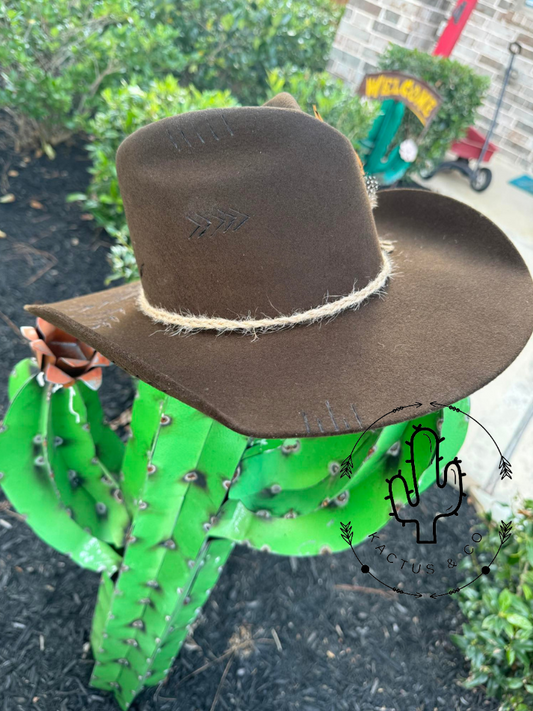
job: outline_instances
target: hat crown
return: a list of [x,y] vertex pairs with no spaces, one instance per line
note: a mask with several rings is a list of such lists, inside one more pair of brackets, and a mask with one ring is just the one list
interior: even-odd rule
[[332,127],[303,112],[270,104],[269,106],[202,110],[169,117],[138,130],[122,143],[117,154],[117,171],[131,238],[146,298],[154,306],[168,310],[228,318],[244,315],[273,317],[322,305],[327,296],[337,297],[363,287],[381,271],[382,256],[360,164],[349,140]]

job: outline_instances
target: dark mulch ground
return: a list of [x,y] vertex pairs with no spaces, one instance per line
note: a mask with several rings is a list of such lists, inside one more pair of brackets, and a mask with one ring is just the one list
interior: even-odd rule
[[[135,711],[281,710],[322,711],[441,711],[448,710],[495,711],[498,705],[480,693],[464,691],[456,682],[468,672],[460,653],[449,641],[449,632],[460,630],[459,610],[453,597],[431,600],[338,590],[340,584],[367,585],[351,552],[312,559],[286,559],[238,547],[231,558],[199,624],[164,687],[144,692],[131,708]],[[117,708],[108,694],[87,688],[92,662],[87,642],[98,579],[47,547],[9,511],[0,511],[0,674],[0,711],[111,711]],[[62,147],[53,163],[44,158],[22,166],[20,159],[3,156],[2,188],[15,195],[15,202],[0,205],[0,229],[8,235],[0,241],[0,381],[3,387],[12,364],[29,353],[13,327],[32,322],[21,308],[25,302],[56,300],[102,288],[107,269],[106,247],[95,234],[92,222],[81,220],[78,206],[64,204],[66,193],[83,190],[87,183],[85,154],[77,148]],[[106,375],[104,401],[110,418],[117,416],[131,398],[130,380],[117,369]],[[475,518],[471,510],[457,519],[448,537],[455,550],[466,538]],[[232,647],[249,639],[255,640],[232,653]],[[405,557],[418,557],[415,543]],[[405,572],[405,587],[411,585],[412,573]],[[8,170],[18,170],[19,176],[8,177]],[[430,505],[435,494],[429,491],[426,500]]]
[[[65,202],[69,193],[84,192],[90,177],[86,170],[89,164],[85,151],[81,148],[61,146],[58,151],[56,160],[52,161],[45,157],[27,163],[21,157],[0,151],[0,195],[14,195],[14,202],[0,204],[0,230],[8,236],[0,239],[0,383],[0,418],[6,406],[5,383],[10,369],[17,361],[30,354],[25,341],[17,331],[17,326],[34,324],[34,317],[24,311],[24,304],[56,301],[101,290],[109,273],[107,258],[109,242],[105,234],[98,235],[93,222],[84,218],[77,204]],[[130,378],[115,369],[113,375],[107,378],[105,403],[110,418],[117,417],[131,392]],[[16,177],[8,174],[13,171],[17,172]]]

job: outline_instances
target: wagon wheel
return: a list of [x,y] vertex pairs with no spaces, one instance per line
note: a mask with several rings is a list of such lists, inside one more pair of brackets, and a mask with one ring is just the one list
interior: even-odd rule
[[487,168],[482,168],[474,174],[471,179],[470,182],[472,189],[477,192],[481,192],[487,189],[491,183],[492,177],[492,172]]
[[423,162],[418,171],[419,176],[424,180],[428,180],[432,178],[438,171],[440,165],[444,158],[443,156],[442,159],[436,161],[427,159]]

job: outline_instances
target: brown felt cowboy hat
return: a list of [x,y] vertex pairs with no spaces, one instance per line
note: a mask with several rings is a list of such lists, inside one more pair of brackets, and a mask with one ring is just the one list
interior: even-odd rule
[[[400,189],[381,192],[374,211],[366,189],[362,168],[349,140],[331,126],[301,111],[292,96],[283,93],[260,107],[201,110],[170,117],[137,130],[122,143],[117,154],[117,171],[141,281],[51,305],[31,305],[28,310],[78,337],[136,376],[240,432],[263,437],[316,436],[360,431],[392,408],[419,402],[418,415],[432,410],[432,401],[448,404],[474,392],[502,372],[522,350],[533,329],[533,285],[527,267],[507,237],[487,218],[460,202],[428,191]],[[389,414],[379,426],[400,422],[413,414],[408,410]]]

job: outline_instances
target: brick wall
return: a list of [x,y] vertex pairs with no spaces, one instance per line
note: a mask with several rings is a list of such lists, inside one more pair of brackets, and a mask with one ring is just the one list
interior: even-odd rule
[[[512,40],[522,43],[522,55],[516,58],[512,75],[503,103],[494,137],[502,156],[521,167],[532,170],[533,160],[533,8],[525,8],[522,0],[485,0],[477,4],[452,54],[452,58],[467,64],[480,73],[491,77],[491,85],[488,97],[480,111],[477,126],[485,130],[489,127],[509,57],[507,47]],[[391,42],[425,51],[431,51],[454,5],[450,0],[348,0],[344,16],[339,26],[328,65],[329,71],[357,89],[364,74],[376,69],[379,56]]]

